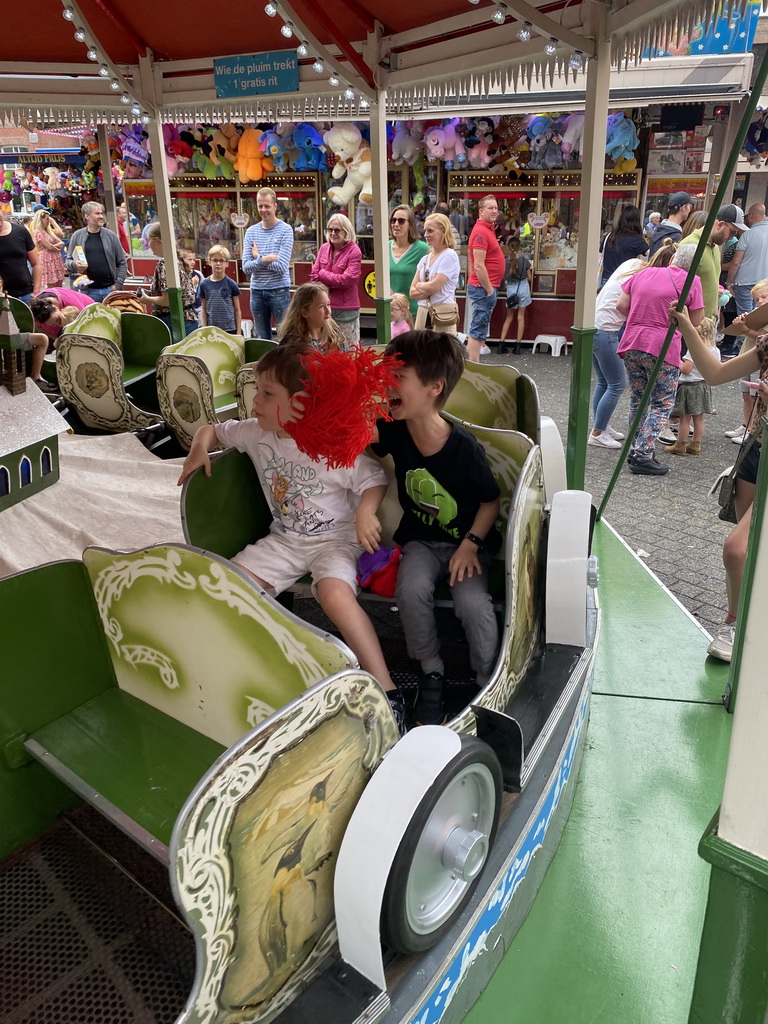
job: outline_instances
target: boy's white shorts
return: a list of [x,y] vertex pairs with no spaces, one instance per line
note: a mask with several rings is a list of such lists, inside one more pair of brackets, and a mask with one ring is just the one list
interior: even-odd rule
[[312,575],[312,592],[315,597],[317,581],[327,578],[341,579],[349,584],[354,594],[358,593],[357,574],[357,560],[363,548],[357,543],[355,526],[329,534],[314,537],[275,531],[234,555],[233,561],[243,566],[270,586],[277,595],[308,573]]

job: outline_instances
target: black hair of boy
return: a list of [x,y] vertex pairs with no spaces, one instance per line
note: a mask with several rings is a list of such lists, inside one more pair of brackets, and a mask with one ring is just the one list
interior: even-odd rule
[[31,299],[30,308],[34,318],[38,323],[43,324],[49,321],[56,308],[49,297],[41,296],[37,296]]
[[442,381],[444,386],[437,399],[437,408],[442,409],[464,372],[464,352],[457,338],[452,334],[424,329],[405,332],[389,343],[385,351],[385,355],[394,355],[407,367],[413,368],[422,385],[427,385],[435,381]]
[[315,352],[311,345],[301,342],[292,342],[269,349],[258,361],[254,369],[254,374],[266,374],[279,384],[287,389],[290,396],[304,389],[308,376],[307,370],[301,358]]

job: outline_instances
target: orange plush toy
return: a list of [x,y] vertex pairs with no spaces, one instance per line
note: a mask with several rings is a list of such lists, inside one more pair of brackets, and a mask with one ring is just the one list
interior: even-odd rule
[[260,139],[262,133],[253,129],[246,129],[240,139],[234,164],[241,184],[260,181],[266,174],[274,169],[274,164],[271,158],[265,156],[260,148]]

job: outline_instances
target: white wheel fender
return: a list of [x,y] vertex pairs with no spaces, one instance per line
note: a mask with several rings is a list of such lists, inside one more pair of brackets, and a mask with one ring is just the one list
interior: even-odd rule
[[547,416],[540,416],[540,444],[544,478],[545,502],[550,505],[556,493],[567,488],[565,453],[560,433],[553,419]]
[[546,578],[546,643],[568,644],[583,647],[586,641],[587,591],[588,585],[588,553],[591,507],[591,495],[584,491],[562,490],[554,495],[549,520]]
[[334,905],[341,957],[381,990],[386,990],[380,933],[380,920],[384,895],[392,864],[413,816],[427,792],[444,769],[461,751],[461,741],[458,734],[443,726],[422,726],[406,734],[384,758],[363,792],[348,824],[340,848],[334,880]]

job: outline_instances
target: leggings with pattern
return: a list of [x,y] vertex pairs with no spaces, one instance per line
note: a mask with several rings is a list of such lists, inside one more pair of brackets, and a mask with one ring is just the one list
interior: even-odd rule
[[[633,441],[631,451],[639,456],[650,458],[654,456],[656,440],[672,410],[676,395],[680,369],[665,362],[661,367],[648,404]],[[628,350],[624,353],[624,361],[629,385],[630,399],[629,423],[631,424],[638,409],[643,392],[647,384],[657,357],[644,351]]]

